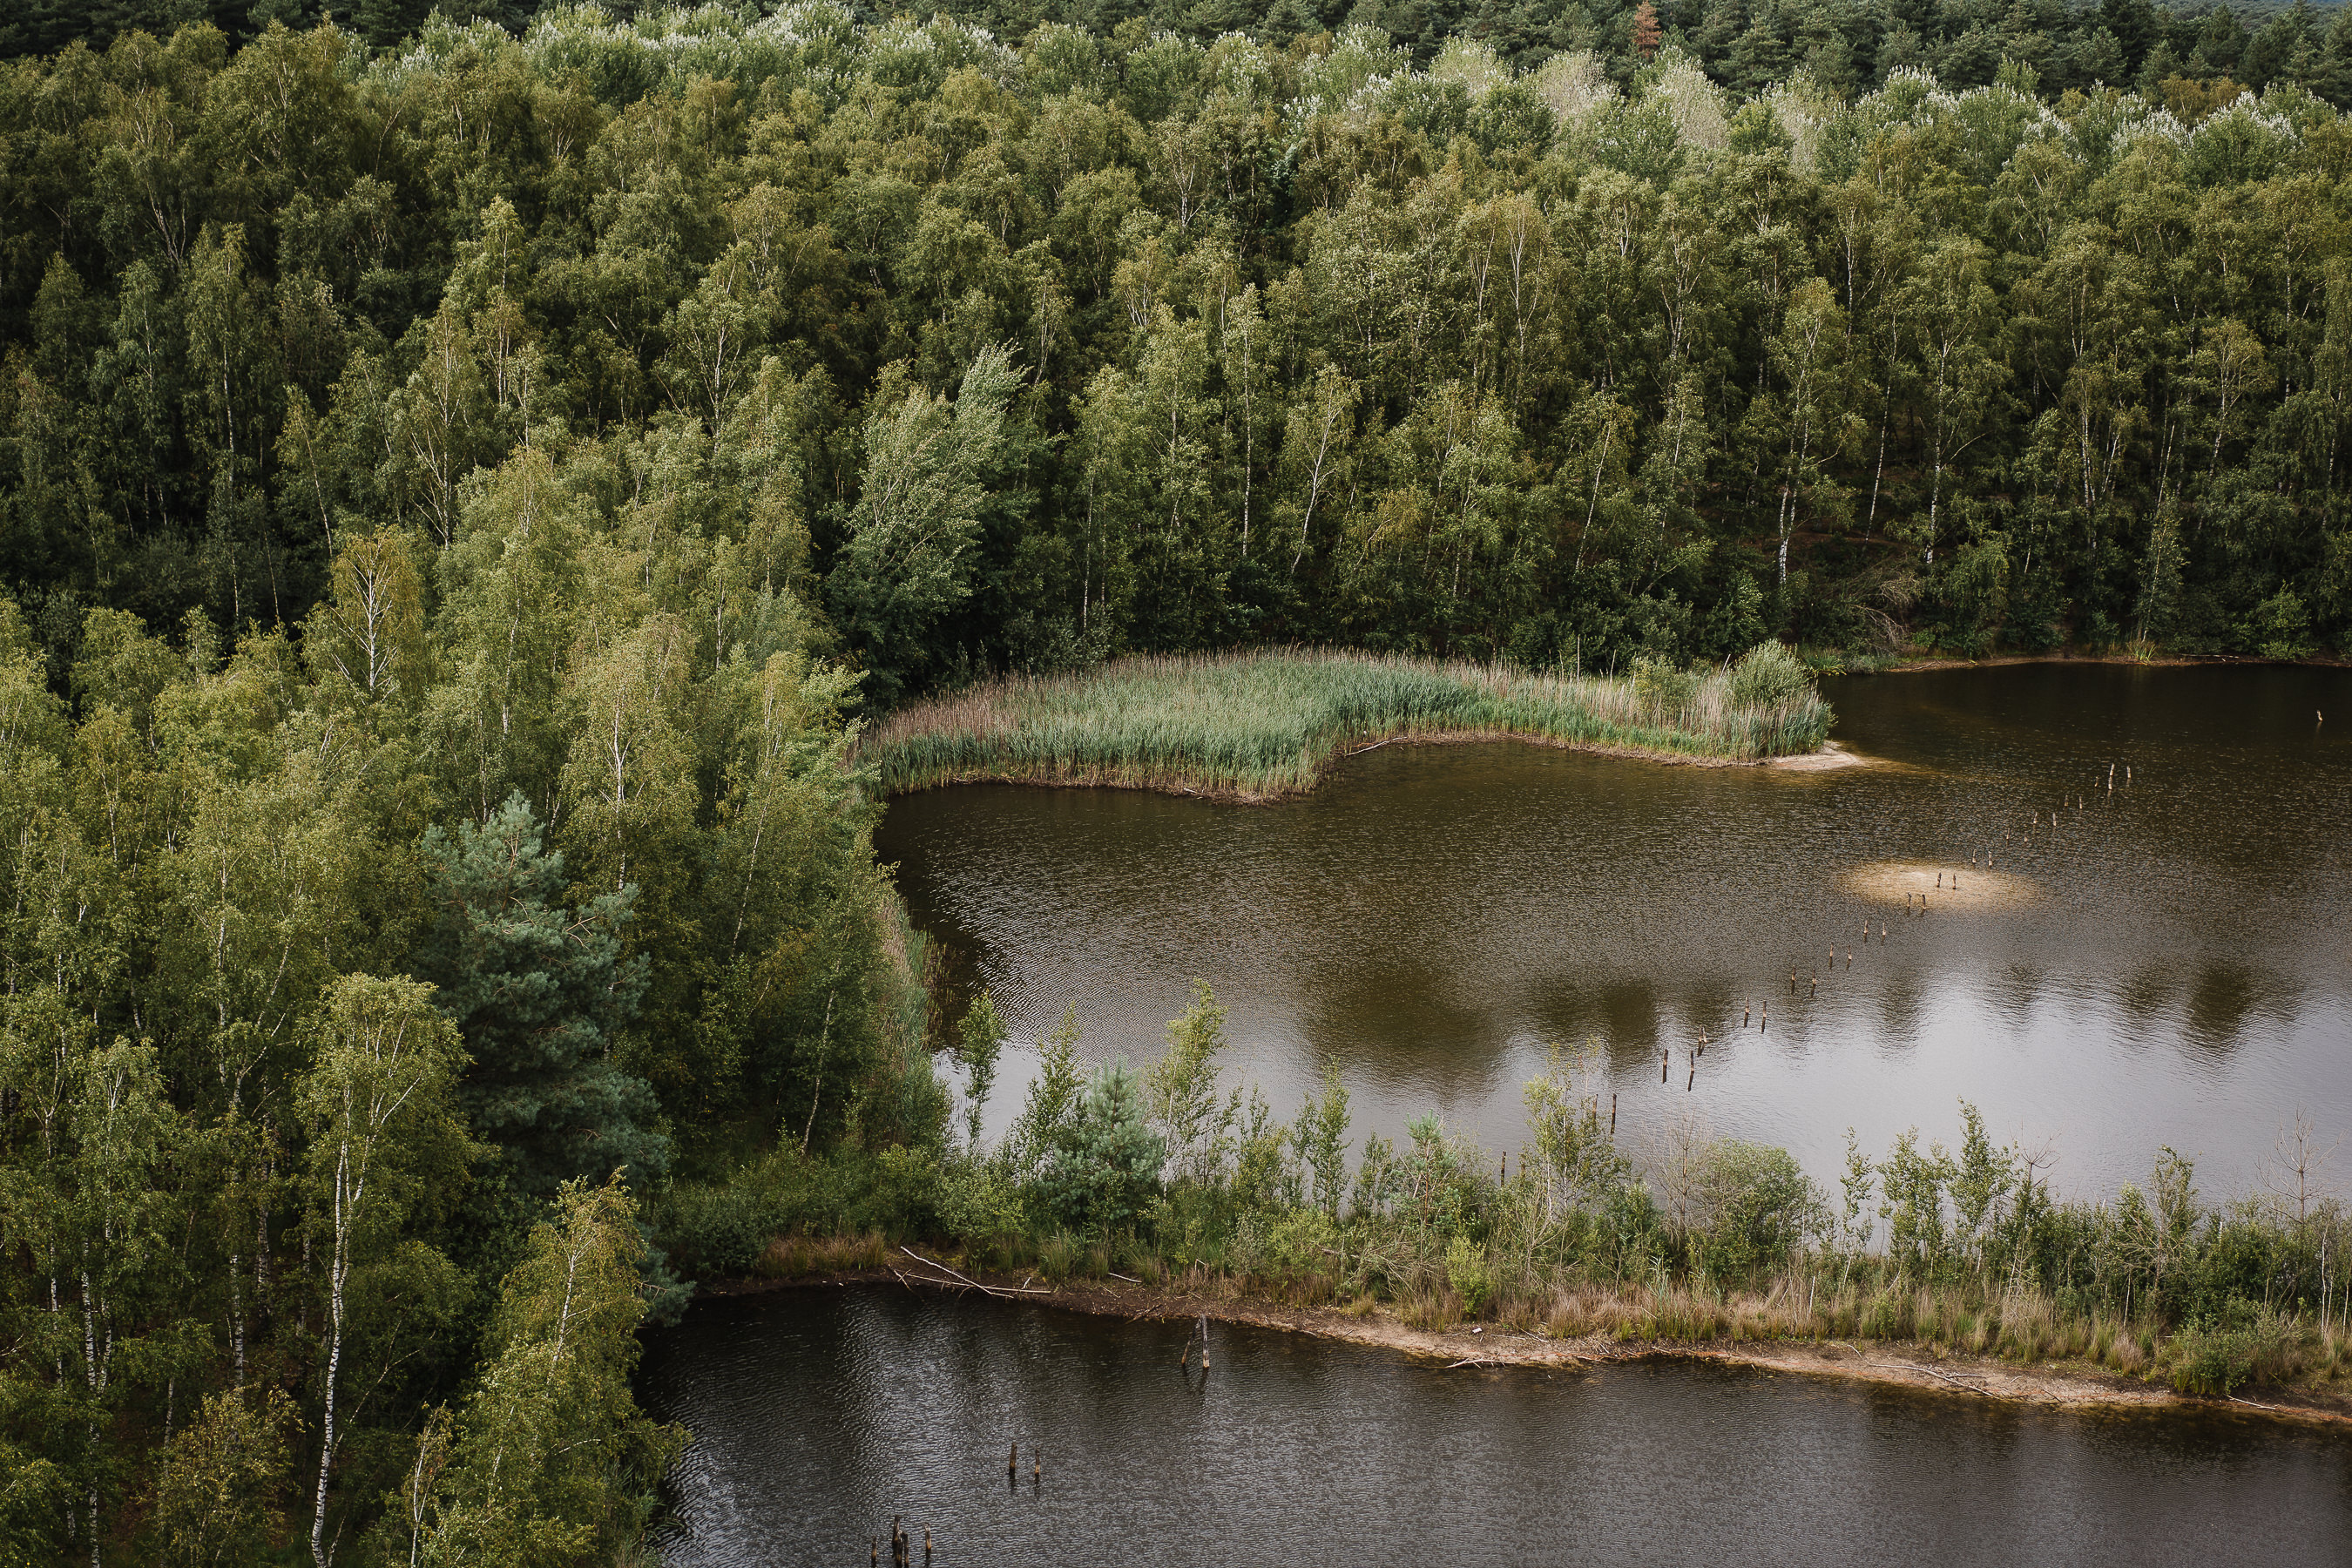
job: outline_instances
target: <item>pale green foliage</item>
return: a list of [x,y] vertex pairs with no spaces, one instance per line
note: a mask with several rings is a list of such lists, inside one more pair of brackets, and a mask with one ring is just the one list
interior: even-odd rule
[[1811,674],[1790,648],[1780,642],[1767,640],[1740,657],[1731,671],[1730,700],[1743,707],[1771,709],[1811,695],[1814,686]]
[[1142,1083],[1123,1060],[1100,1067],[1088,1079],[1071,1117],[1065,1121],[1038,1181],[1047,1211],[1063,1225],[1105,1237],[1133,1223],[1159,1186],[1167,1147],[1147,1121]]
[[1985,1233],[1990,1219],[2011,1194],[2016,1183],[2015,1161],[2010,1152],[1994,1145],[1986,1133],[1982,1115],[1972,1103],[1960,1101],[1963,1130],[1961,1148],[1949,1177],[1949,1191],[1955,1212],[1954,1240],[1980,1263],[1988,1237]]
[[1605,1058],[1598,1040],[1572,1050],[1555,1042],[1548,1047],[1548,1073],[1527,1083],[1523,1092],[1531,1140],[1532,1173],[1539,1184],[1548,1223],[1564,1212],[1587,1209],[1601,1203],[1626,1179],[1630,1167],[1612,1143],[1599,1087],[1606,1081]]
[[652,1423],[637,1409],[629,1383],[639,1353],[635,1331],[645,1310],[639,1284],[643,1241],[626,1188],[616,1180],[602,1186],[567,1184],[549,1221],[533,1230],[525,1258],[504,1282],[487,1365],[458,1421],[456,1442],[427,1510],[420,1560],[440,1568],[529,1563],[551,1568],[609,1563],[640,1535],[656,1479],[682,1445],[684,1433]]
[[1077,1114],[1084,1077],[1076,1054],[1080,1034],[1073,1007],[1042,1046],[1039,1075],[1033,1080],[1026,1101],[999,1154],[1017,1180],[1029,1183],[1042,1172],[1053,1148]]
[[1888,1251],[1900,1266],[1915,1272],[1931,1272],[1943,1261],[1948,1243],[1945,1216],[1945,1188],[1952,1174],[1952,1162],[1939,1142],[1924,1152],[1918,1148],[1918,1133],[1914,1128],[1899,1135],[1878,1168],[1884,1198],[1877,1214],[1889,1222]]
[[155,1521],[169,1545],[171,1563],[224,1568],[256,1561],[283,1528],[283,1495],[290,1466],[290,1436],[299,1418],[293,1400],[281,1389],[255,1387],[210,1394],[165,1450],[155,1498]]
[[1168,1047],[1147,1075],[1150,1114],[1166,1140],[1173,1179],[1208,1184],[1217,1180],[1230,1151],[1231,1131],[1239,1110],[1239,1090],[1231,1100],[1220,1099],[1218,1058],[1226,1048],[1225,1010],[1216,1000],[1207,980],[1196,977],[1192,1004],[1167,1026]]
[[1444,1259],[1446,1280],[1462,1301],[1465,1311],[1473,1318],[1481,1315],[1493,1297],[1494,1279],[1485,1250],[1466,1236],[1457,1235],[1448,1244]]
[[1707,1219],[1696,1251],[1701,1267],[1720,1278],[1739,1279],[1763,1269],[1785,1267],[1827,1230],[1829,1215],[1826,1201],[1785,1150],[1727,1139],[1709,1146],[1703,1164],[1702,1191]]
[[1857,1254],[1867,1248],[1875,1226],[1869,1208],[1876,1179],[1876,1169],[1863,1152],[1853,1128],[1848,1127],[1846,1137],[1846,1151],[1841,1183],[1843,1205],[1839,1217],[1841,1245],[1850,1254]]
[[1003,438],[1007,405],[1019,384],[1008,346],[984,349],[966,369],[954,403],[884,379],[864,428],[866,461],[846,544],[828,584],[838,625],[865,653],[877,676],[873,697],[887,702],[916,668],[909,657],[934,622],[971,594],[971,550],[979,528],[982,480]]
[[1321,1096],[1310,1096],[1301,1109],[1292,1134],[1297,1155],[1311,1181],[1311,1200],[1328,1218],[1338,1219],[1347,1191],[1347,1135],[1350,1122],[1349,1099],[1336,1058],[1324,1062]]
[[994,1077],[998,1058],[1008,1031],[989,990],[983,989],[971,1004],[958,1027],[959,1052],[970,1076],[968,1133],[970,1145],[976,1150],[980,1141],[982,1113]]

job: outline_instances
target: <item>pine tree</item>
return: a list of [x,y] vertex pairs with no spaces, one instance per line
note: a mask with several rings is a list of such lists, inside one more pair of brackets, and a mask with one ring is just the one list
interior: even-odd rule
[[648,969],[645,956],[624,959],[620,933],[635,895],[633,887],[600,895],[575,908],[564,907],[565,858],[546,849],[530,805],[517,793],[485,823],[428,831],[422,848],[432,868],[439,916],[418,952],[415,973],[437,984],[436,1005],[457,1024],[474,1059],[457,1096],[475,1134],[503,1152],[488,1181],[502,1176],[512,1194],[532,1201],[549,1198],[567,1178],[604,1178],[619,1168],[638,1182],[667,1167],[667,1142],[647,1128],[656,1106],[649,1088],[610,1058],[610,1040],[634,1017]]

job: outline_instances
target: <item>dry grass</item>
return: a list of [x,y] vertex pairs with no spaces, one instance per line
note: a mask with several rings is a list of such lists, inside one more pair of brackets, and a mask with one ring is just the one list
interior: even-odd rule
[[887,1267],[890,1253],[889,1245],[878,1231],[858,1235],[814,1237],[798,1235],[778,1237],[770,1242],[756,1263],[755,1271],[763,1278],[787,1279],[858,1272]]

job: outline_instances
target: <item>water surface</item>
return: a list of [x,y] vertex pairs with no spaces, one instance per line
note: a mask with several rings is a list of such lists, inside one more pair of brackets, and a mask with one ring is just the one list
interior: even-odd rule
[[[2123,1418],[2039,1412],[1969,1398],[1675,1362],[1583,1372],[1443,1370],[1393,1354],[1218,1325],[1207,1376],[1177,1370],[1184,1328],[910,1294],[892,1289],[809,1289],[698,1304],[679,1328],[653,1334],[643,1380],[651,1407],[698,1435],[669,1487],[675,1513],[659,1542],[672,1568],[861,1563],[897,1514],[932,1536],[938,1564],[1402,1564],[1727,1563],[1743,1564],[2263,1564],[2270,1568],[2352,1561],[2352,1447],[2340,1437],[2217,1414]],[[1006,1447],[1022,1443],[1018,1484],[1006,1485]]]
[[[1231,1007],[1232,1065],[1287,1112],[1334,1058],[1355,1098],[1359,1135],[1431,1110],[1500,1151],[1524,1140],[1521,1085],[1544,1066],[1548,1041],[1601,1041],[1626,1138],[1639,1143],[1678,1117],[1790,1148],[1820,1176],[1836,1168],[1849,1125],[1875,1152],[1908,1125],[1951,1141],[1962,1096],[1980,1105],[1997,1136],[2054,1150],[2061,1189],[2099,1194],[2146,1174],[2159,1144],[2196,1156],[2208,1194],[2242,1191],[2298,1106],[2326,1131],[2352,1128],[2352,671],[2257,667],[2159,669],[2063,663],[1830,681],[1839,742],[1884,764],[1827,774],[1653,764],[1510,743],[1378,749],[1346,762],[1316,794],[1275,806],[1238,807],[1134,792],[967,785],[894,802],[878,837],[919,924],[965,955],[973,981],[992,985],[1021,1031],[989,1118],[1000,1129],[1017,1108],[1034,1039],[1074,1006],[1091,1058],[1151,1058],[1197,974]],[[1905,908],[1856,896],[1850,879],[1890,860],[1968,869],[1987,856],[2029,896],[2021,906],[1905,918]],[[1769,1004],[1769,1027],[1740,1029],[1742,1011]],[[1711,1039],[1689,1089],[1688,1048]]]

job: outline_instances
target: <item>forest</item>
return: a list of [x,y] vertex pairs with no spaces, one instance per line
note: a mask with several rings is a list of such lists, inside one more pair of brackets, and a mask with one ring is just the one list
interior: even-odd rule
[[[1018,1143],[980,1160],[940,1074],[994,1060],[989,1011],[948,995],[870,847],[881,792],[858,738],[910,698],[1140,656],[1312,644],[1568,675],[1714,665],[1776,638],[1851,668],[1918,651],[2315,657],[2352,636],[2352,529],[2340,470],[2352,425],[2352,26],[2340,12],[1821,5],[1445,13],[1423,5],[1234,15],[645,11],[201,5],[26,5],[0,39],[0,1563],[631,1561],[677,1442],[630,1394],[638,1325],[677,1310],[695,1275],[756,1266],[771,1236],[943,1235],[1011,1258],[1140,1237],[1177,1264],[1258,1268],[1272,1215],[1340,1223],[1338,1137],[1276,1139],[1265,1116],[1060,1068]],[[2325,1220],[2203,1210],[2178,1166],[2163,1203],[2066,1221],[1982,1151],[1971,1169],[2074,1252],[1917,1240],[1958,1165],[1911,1151],[1897,1281],[1967,1268],[2157,1329],[2259,1336],[2339,1290]],[[1728,1272],[1853,1238],[1792,1187],[1715,1264],[1705,1215],[1648,1210],[1612,1164],[1577,1224],[1547,1191],[1545,1258]],[[1434,1242],[1352,1288],[1494,1307],[1495,1185],[1435,1131],[1372,1163],[1361,1224],[1448,1193]]]

